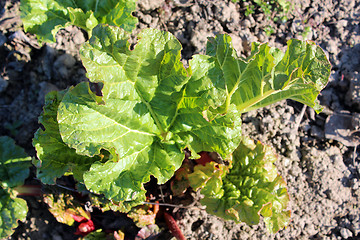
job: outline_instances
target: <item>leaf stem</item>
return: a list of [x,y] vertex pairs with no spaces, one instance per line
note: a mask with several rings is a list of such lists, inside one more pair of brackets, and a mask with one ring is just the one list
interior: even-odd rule
[[[239,63],[238,59],[236,62],[237,64],[240,75],[239,75],[237,80],[232,90],[228,93],[227,85],[225,85],[227,94],[226,99],[225,113],[227,113],[231,102],[231,98],[232,96],[238,88],[239,84],[240,84],[243,73],[247,70],[248,66],[247,64],[246,67],[242,72]],[[222,66],[221,69],[223,72]]]
[[276,91],[272,89],[266,92],[262,95],[257,96],[248,101],[237,106],[237,107],[240,111],[240,113],[241,113],[247,112],[253,109],[250,109],[252,106],[258,103],[269,96],[276,92]]
[[150,112],[151,115],[160,131],[161,131],[161,135],[164,137],[166,137],[167,133],[163,128],[155,113],[152,108],[150,104],[151,103],[149,103],[143,99],[143,98],[139,93],[139,95],[144,103],[145,103],[146,106]]
[[22,185],[14,188],[14,190],[18,193],[17,196],[42,196],[41,185]]
[[177,118],[179,109],[179,106],[182,104],[183,100],[184,100],[186,87],[184,87],[182,91],[182,97],[181,99],[178,103],[176,108],[175,115],[169,125],[169,126],[166,131],[169,131]]

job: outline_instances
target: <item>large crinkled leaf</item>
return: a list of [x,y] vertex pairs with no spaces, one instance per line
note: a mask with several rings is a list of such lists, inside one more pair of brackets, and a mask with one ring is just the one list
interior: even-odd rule
[[22,148],[16,145],[14,140],[9,137],[5,136],[1,136],[0,139],[0,183],[3,188],[13,188],[20,185],[24,184],[24,180],[29,176],[29,168],[31,165],[31,157],[28,156]]
[[57,120],[57,112],[59,104],[66,92],[67,91],[51,92],[46,95],[44,110],[39,119],[39,123],[41,123],[46,130],[40,128],[35,134],[33,140],[33,144],[36,149],[38,160],[33,161],[38,171],[37,176],[44,184],[54,184],[56,179],[62,176],[67,172],[72,172],[75,178],[82,181],[83,177],[82,176],[84,171],[88,170],[93,162],[100,160],[100,156],[92,157],[84,156],[76,154],[75,150],[68,147],[62,140],[59,131],[59,126]]
[[273,233],[288,225],[290,217],[290,211],[286,210],[289,201],[289,197],[287,192],[285,183],[281,176],[277,174],[277,170],[273,164],[276,158],[270,147],[263,145],[259,142],[255,144],[250,139],[245,139],[234,152],[232,161],[229,167],[212,162],[208,163],[204,166],[200,165],[195,166],[194,172],[188,175],[190,184],[195,190],[202,187],[201,192],[205,197],[200,202],[206,206],[207,211],[222,218],[250,224],[257,224],[261,215],[262,215],[269,231]]
[[26,201],[22,199],[14,197],[15,193],[12,193],[11,190],[7,191],[0,187],[0,239],[4,239],[9,236],[13,233],[18,224],[17,222],[18,220],[23,221],[25,220],[28,210]]
[[79,154],[90,156],[98,155],[102,149],[112,152],[116,158],[105,163],[95,162],[84,176],[85,186],[96,193],[103,193],[108,198],[119,202],[144,200],[144,192],[143,183],[149,181],[152,174],[160,184],[166,182],[180,166],[184,156],[182,150],[186,147],[197,152],[204,151],[217,151],[224,157],[232,152],[238,144],[240,132],[240,115],[235,108],[227,116],[215,115],[208,119],[205,104],[193,100],[199,98],[198,91],[187,91],[191,86],[187,72],[180,61],[181,44],[169,33],[153,29],[143,30],[139,36],[139,40],[134,49],[130,51],[127,34],[120,28],[103,25],[95,27],[91,40],[81,50],[82,59],[90,81],[102,83],[102,97],[96,96],[90,89],[88,83],[81,83],[66,93],[58,108],[58,120],[60,133],[64,142]]
[[179,168],[184,157],[180,149],[173,145],[162,143],[156,139],[155,142],[149,146],[144,147],[143,149],[126,157],[121,158],[118,162],[109,161],[104,164],[98,163],[93,164],[90,170],[84,176],[85,183],[86,187],[97,193],[103,193],[108,199],[116,201],[127,202],[131,201],[140,202],[145,201],[145,191],[142,184],[149,181],[151,175],[157,177],[159,183],[164,183],[171,178],[177,168]]
[[325,86],[329,78],[331,66],[323,50],[312,41],[289,40],[287,50],[285,54],[275,48],[271,48],[266,44],[253,44],[251,56],[246,59],[239,58],[232,46],[230,36],[226,35],[220,35],[215,38],[211,38],[207,44],[207,55],[196,55],[190,63],[193,74],[192,79],[197,84],[197,88],[205,93],[201,97],[205,99],[215,108],[219,108],[219,112],[226,112],[231,104],[235,104],[239,111],[244,112],[260,108],[284,99],[292,99],[303,103],[314,108],[318,113],[321,109],[316,99],[318,94]]
[[127,31],[132,31],[135,27],[137,20],[132,14],[136,7],[135,0],[62,0],[21,0],[21,4],[20,9],[25,31],[26,31],[36,34],[40,41],[51,42],[55,42],[55,36],[59,29],[63,28],[70,25],[74,25],[84,29],[91,35],[91,30],[99,23],[105,23],[123,28]]

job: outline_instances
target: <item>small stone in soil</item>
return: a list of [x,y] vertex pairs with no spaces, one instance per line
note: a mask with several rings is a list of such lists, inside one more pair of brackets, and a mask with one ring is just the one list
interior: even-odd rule
[[347,239],[353,236],[353,234],[349,229],[345,228],[341,228],[340,232],[341,236],[345,239]]
[[81,44],[85,42],[86,40],[83,33],[80,31],[78,31],[73,37],[73,42],[76,44]]

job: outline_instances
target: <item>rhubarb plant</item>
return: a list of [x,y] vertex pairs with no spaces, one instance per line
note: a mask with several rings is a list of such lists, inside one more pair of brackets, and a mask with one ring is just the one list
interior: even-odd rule
[[137,23],[137,18],[133,17],[132,14],[136,7],[136,0],[130,0],[61,0],[21,0],[20,9],[25,31],[36,34],[37,37],[40,42],[56,42],[55,35],[60,29],[72,25],[76,26],[86,31],[90,37],[93,28],[100,23],[105,23],[123,28],[125,30],[131,32]]
[[29,169],[31,161],[31,157],[26,154],[22,148],[16,145],[14,140],[6,136],[1,136],[0,139],[0,190],[0,237],[5,238],[13,233],[15,228],[17,227],[17,220],[24,221],[26,217],[28,209],[27,206],[26,201],[17,197],[18,193],[16,186],[18,187],[24,184],[24,180],[29,176]]
[[[126,31],[118,27],[100,24],[93,29],[91,38],[79,51],[90,82],[84,82],[61,92],[53,92],[48,95],[40,121],[44,128],[37,131],[33,141],[39,159],[35,163],[38,169],[38,176],[44,183],[53,184],[58,177],[70,173],[91,192],[102,195],[110,201],[122,206],[124,212],[145,201],[145,184],[153,175],[161,185],[169,180],[181,165],[184,158],[184,149],[189,150],[195,159],[201,151],[217,152],[229,165],[211,163],[203,169],[200,165],[193,173],[195,188],[202,188],[205,196],[204,203],[209,211],[225,218],[256,224],[261,213],[270,231],[275,232],[288,223],[289,212],[286,208],[288,200],[285,184],[272,164],[274,159],[266,146],[250,144],[241,134],[241,113],[263,107],[283,99],[293,99],[312,107],[319,112],[321,108],[316,99],[321,89],[325,87],[330,73],[330,64],[321,48],[310,41],[289,40],[286,53],[265,44],[253,44],[250,56],[245,59],[238,57],[228,35],[219,35],[208,40],[206,55],[195,55],[186,69],[181,62],[181,44],[172,34],[154,29],[143,29],[139,35],[137,43],[131,51]],[[101,87],[101,94],[92,91],[92,83]],[[200,175],[207,180],[203,183],[199,180]]]

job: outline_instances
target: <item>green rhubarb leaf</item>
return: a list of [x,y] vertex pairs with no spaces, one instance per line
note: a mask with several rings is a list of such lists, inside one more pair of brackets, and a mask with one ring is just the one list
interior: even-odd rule
[[109,161],[104,164],[98,162],[92,165],[91,169],[84,176],[85,184],[87,188],[97,193],[103,193],[108,199],[116,201],[130,201],[141,202],[145,201],[145,191],[142,184],[148,182],[150,179],[150,175],[157,177],[159,183],[164,183],[171,178],[175,170],[180,166],[184,156],[179,149],[172,145],[164,144],[155,141],[152,145],[145,147],[141,150],[126,157],[121,158],[118,162]]
[[23,221],[25,220],[28,210],[27,205],[25,200],[14,197],[15,193],[10,192],[6,191],[2,188],[0,188],[0,238],[4,239],[9,236],[13,233],[18,224],[17,222],[18,220]]
[[40,42],[56,42],[55,36],[59,29],[63,28],[70,25],[75,25],[87,31],[89,36],[91,36],[91,30],[99,23],[106,23],[111,25],[118,26],[130,32],[134,29],[137,22],[137,19],[131,15],[136,7],[135,0],[79,0],[21,0],[21,4],[20,9],[25,31],[36,34]]
[[[178,112],[176,121],[174,121],[172,130],[177,143],[187,147],[192,153],[194,158],[196,153],[204,151],[215,152],[219,153],[224,159],[237,147],[241,139],[241,121],[240,114],[232,105],[229,109],[228,113],[225,115],[213,114],[210,109],[203,110],[204,103],[198,101],[201,95],[196,93],[193,95],[187,93],[182,101],[181,107]],[[195,107],[196,106],[195,102],[199,103],[199,106]],[[188,85],[192,86],[191,80]]]
[[90,89],[89,84],[81,83],[67,92],[58,107],[58,120],[60,133],[63,141],[80,155],[97,156],[103,149],[112,153],[114,157],[111,161],[94,163],[84,177],[86,187],[95,193],[99,193],[116,202],[145,201],[143,182],[148,182],[151,175],[157,178],[158,183],[164,183],[173,176],[175,170],[179,168],[184,157],[183,150],[186,146],[195,152],[206,151],[217,151],[224,157],[231,153],[239,143],[241,116],[235,108],[226,116],[212,114],[201,101],[193,101],[199,98],[198,91],[187,90],[193,87],[189,82],[188,73],[180,61],[181,45],[175,37],[169,33],[153,29],[146,29],[141,32],[136,46],[131,51],[127,35],[123,29],[105,25],[98,25],[93,31],[92,38],[81,50],[81,57],[91,82],[102,82],[102,97],[96,96]]
[[28,210],[27,205],[25,200],[16,197],[17,193],[13,188],[24,184],[24,180],[29,176],[29,168],[31,165],[31,157],[28,156],[22,148],[16,145],[14,140],[6,136],[1,136],[0,139],[0,211],[0,237],[4,238],[12,234],[17,226],[17,220],[24,221]]
[[0,183],[3,188],[13,188],[24,184],[24,180],[29,176],[29,168],[31,165],[31,157],[28,156],[22,148],[16,145],[14,140],[9,137],[5,136],[1,136],[0,139]]
[[230,36],[226,35],[220,35],[215,38],[210,38],[207,44],[207,55],[197,55],[192,59],[190,63],[193,74],[192,81],[196,82],[199,90],[203,91],[202,98],[206,99],[213,108],[219,108],[219,111],[227,112],[230,104],[234,104],[240,112],[245,112],[260,108],[284,99],[293,99],[314,108],[317,112],[321,111],[321,107],[316,99],[320,91],[324,88],[327,83],[330,73],[331,66],[323,50],[312,41],[289,40],[287,50],[284,55],[279,49],[269,47],[267,44],[253,44],[251,55],[246,59],[239,58],[232,46]]
[[45,129],[40,128],[35,134],[33,140],[33,144],[37,152],[38,160],[34,160],[34,164],[37,168],[37,176],[44,184],[54,184],[56,179],[62,176],[67,172],[73,173],[75,178],[81,182],[83,178],[83,172],[89,169],[92,163],[101,159],[99,156],[93,157],[93,158],[76,154],[75,149],[71,149],[63,142],[59,132],[59,126],[57,120],[57,113],[59,104],[67,90],[63,91],[57,92],[51,92],[46,95],[44,110],[39,119],[39,123],[41,123]]
[[258,224],[261,214],[263,217],[269,232],[274,233],[288,225],[290,217],[290,211],[286,210],[289,200],[285,182],[277,173],[276,167],[273,164],[276,158],[270,147],[263,145],[259,142],[255,144],[248,139],[245,139],[234,152],[232,161],[229,167],[212,162],[208,163],[204,166],[200,165],[195,166],[194,172],[188,175],[190,184],[195,190],[201,187],[201,193],[205,196],[200,202],[206,206],[208,212],[223,218],[237,222],[245,222],[248,224]]

